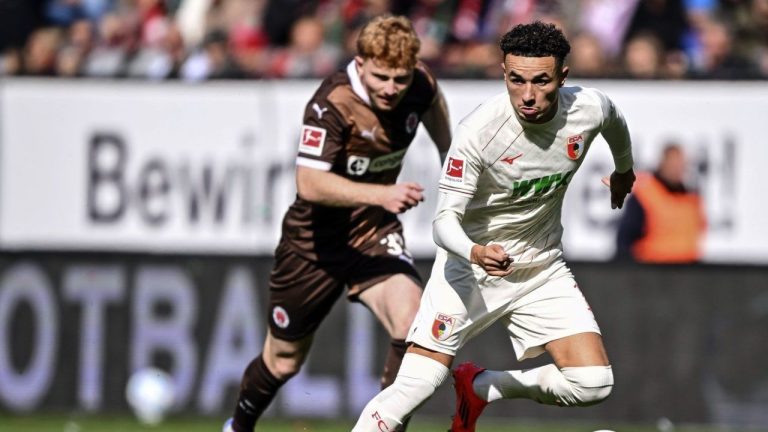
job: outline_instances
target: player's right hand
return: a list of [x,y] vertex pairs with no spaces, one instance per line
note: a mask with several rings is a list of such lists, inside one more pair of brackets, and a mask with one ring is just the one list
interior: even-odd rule
[[392,213],[399,214],[404,212],[416,206],[424,200],[423,192],[424,188],[417,183],[411,182],[405,182],[387,186],[384,191],[381,201],[381,206],[386,210]]
[[512,265],[513,259],[506,253],[501,245],[497,244],[492,244],[485,246],[475,244],[472,248],[470,256],[471,262],[480,266],[491,276],[503,277],[511,274],[514,269]]

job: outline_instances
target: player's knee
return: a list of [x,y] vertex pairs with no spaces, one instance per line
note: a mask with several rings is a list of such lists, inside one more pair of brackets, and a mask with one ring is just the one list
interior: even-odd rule
[[276,378],[283,381],[287,380],[298,374],[304,361],[304,356],[281,356],[279,355],[269,360],[269,369]]
[[410,329],[410,325],[415,317],[415,312],[413,315],[400,321],[393,323],[391,338],[395,339],[399,339],[404,340],[407,336]]
[[588,367],[573,367],[563,368],[561,371],[566,380],[569,382],[572,393],[571,397],[563,399],[564,405],[571,406],[590,406],[601,402],[609,396],[612,390],[614,381],[611,366],[590,366]]
[[386,309],[386,314],[382,319],[382,323],[394,339],[404,339],[407,337],[411,324],[415,318],[418,311],[422,289],[405,276],[402,276],[413,286],[407,290],[400,292],[396,302],[392,302]]
[[430,398],[436,390],[436,386],[430,381],[420,378],[398,376],[395,380],[395,391],[401,392],[400,393],[401,398],[405,399],[409,398],[417,402],[418,405]]

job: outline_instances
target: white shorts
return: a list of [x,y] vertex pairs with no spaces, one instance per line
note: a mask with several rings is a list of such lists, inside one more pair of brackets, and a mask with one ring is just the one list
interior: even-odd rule
[[439,249],[431,275],[424,292],[419,310],[406,339],[428,349],[454,356],[461,347],[496,321],[501,319],[506,327],[518,360],[536,357],[544,352],[543,345],[553,340],[580,333],[589,332],[600,333],[600,329],[587,302],[563,260],[559,259],[545,266],[519,269],[504,278],[490,276],[478,266],[469,264],[454,256],[449,257],[444,250]]

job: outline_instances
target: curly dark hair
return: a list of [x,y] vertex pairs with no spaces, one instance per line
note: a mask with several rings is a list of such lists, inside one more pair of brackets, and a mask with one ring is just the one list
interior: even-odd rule
[[566,57],[569,53],[571,48],[569,43],[560,29],[553,24],[549,24],[538,21],[527,24],[520,24],[515,26],[501,38],[500,47],[505,57],[510,54],[517,56],[532,57],[545,57],[554,56],[559,66],[563,65]]

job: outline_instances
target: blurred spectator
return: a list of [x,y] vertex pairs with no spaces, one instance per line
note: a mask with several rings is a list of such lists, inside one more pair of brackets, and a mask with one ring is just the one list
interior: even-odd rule
[[582,4],[583,10],[576,9],[572,13],[581,13],[579,22],[581,30],[594,36],[601,44],[606,56],[616,57],[622,52],[622,45],[634,14],[639,0],[588,0],[590,1],[573,2],[573,4]]
[[16,49],[10,48],[3,52],[0,56],[0,76],[8,76],[17,75],[21,73],[22,68],[22,64],[20,52]]
[[306,16],[296,21],[291,32],[289,47],[277,51],[271,62],[268,72],[269,76],[283,78],[303,78],[326,75],[336,70],[341,53],[338,47],[324,43],[324,25],[318,18]]
[[[388,13],[407,14],[408,12],[403,10],[401,5],[394,6],[390,0],[341,0],[336,3],[340,3],[339,9],[342,20],[347,24],[361,20],[366,22],[375,17],[381,15]],[[416,0],[412,2],[407,2],[405,6],[409,8],[415,3],[421,3],[423,0]]]
[[36,30],[30,37],[25,48],[23,56],[23,69],[25,74],[36,76],[50,76],[55,74],[57,52],[62,39],[60,29],[52,27],[47,27]]
[[82,67],[83,56],[80,50],[73,46],[68,46],[59,50],[56,58],[55,71],[56,75],[61,77],[72,78],[80,76]]
[[754,62],[763,78],[768,78],[768,0],[752,0],[748,2],[748,7],[747,12],[741,15],[743,28],[745,33],[746,44],[748,47],[750,56]]
[[318,0],[269,0],[266,9],[264,19],[264,30],[270,42],[275,45],[280,46],[285,46],[290,42],[295,24],[302,16],[313,16],[318,4]]
[[37,28],[44,24],[42,11],[42,7],[44,0],[2,0],[0,3],[0,51],[4,51],[10,48],[19,49],[24,46],[29,35]]
[[756,78],[760,76],[757,66],[734,51],[732,30],[722,20],[712,18],[701,23],[699,33],[700,48],[699,55],[693,58],[693,76],[701,78],[727,79],[746,78]]
[[[451,26],[451,20],[454,15],[454,11],[456,7],[456,1],[422,0],[411,3],[409,10],[398,11],[409,16],[421,41],[419,56],[422,61],[432,66],[439,62],[443,55],[444,44],[448,37]],[[372,12],[368,11],[367,15]]]
[[699,194],[686,186],[686,159],[681,147],[673,143],[664,148],[657,169],[652,173],[639,173],[631,195],[625,205],[620,222],[617,235],[617,258],[624,259],[630,258],[642,263],[690,263],[698,261],[701,256],[701,240],[706,227],[706,219]]
[[634,36],[628,41],[625,47],[623,57],[623,68],[628,78],[643,79],[657,79],[662,78],[663,74],[664,60],[664,50],[660,40],[653,33],[642,33]]
[[141,48],[137,51],[130,61],[127,67],[127,76],[134,78],[142,78],[154,80],[158,80],[168,78],[177,75],[183,57],[179,55],[179,47],[183,47],[177,27],[168,25],[167,28],[164,23],[162,30],[159,30],[152,38],[151,42],[143,44]]
[[269,56],[268,45],[268,41],[265,35],[257,29],[249,25],[244,24],[240,24],[230,30],[228,47],[237,66],[245,78],[259,78],[264,76],[268,68]]
[[608,77],[614,75],[614,69],[608,60],[606,53],[603,49],[597,37],[587,32],[582,32],[571,38],[571,52],[568,63],[570,71],[569,76],[579,78],[595,78]]
[[227,73],[237,70],[237,76],[245,78],[259,78],[263,77],[268,66],[270,51],[270,42],[264,28],[266,2],[262,0],[230,0],[228,1],[215,3],[208,16],[208,24],[209,32],[221,32],[227,35],[228,43],[226,47],[228,52],[225,59]]
[[[60,34],[52,57],[49,52],[47,66],[33,65],[30,74],[155,79],[181,78],[191,80],[230,78],[318,78],[347,63],[355,51],[354,43],[359,28],[371,18],[388,12],[409,16],[421,40],[420,57],[438,76],[456,78],[498,78],[498,50],[494,49],[499,37],[515,24],[536,19],[557,24],[572,40],[571,70],[574,77],[646,79],[758,79],[768,77],[768,0],[309,0],[0,0],[0,50],[3,54],[2,74],[26,73],[26,61],[13,61],[16,54],[26,59],[31,35],[43,27],[59,28]],[[41,35],[34,44],[39,57]]]
[[502,58],[501,52],[496,44],[475,42],[454,42],[445,46],[442,55],[440,64],[436,66],[436,70],[441,76],[449,78],[467,78],[476,79],[499,78],[503,77],[503,72],[501,68]]
[[135,46],[135,34],[131,29],[129,19],[125,14],[109,13],[102,18],[98,25],[98,38],[97,42],[86,58],[83,67],[83,75],[91,77],[114,77],[124,74],[127,60]]
[[67,26],[81,19],[86,19],[94,21],[100,20],[105,14],[113,9],[115,0],[48,0],[45,9],[45,15],[52,24]]
[[221,31],[214,31],[205,36],[202,49],[189,57],[182,66],[180,73],[180,77],[187,81],[197,81],[209,79],[234,79],[243,77],[243,73],[230,54],[227,44],[228,40],[226,34]]
[[[480,33],[493,42],[498,42],[501,36],[515,25],[536,20],[540,20],[547,23],[556,21],[560,24],[560,16],[564,3],[576,5],[579,10],[582,2],[569,2],[554,0],[490,0],[483,17],[483,29]],[[564,26],[560,25],[563,30],[567,30]]]
[[689,30],[689,25],[684,0],[639,0],[625,37],[625,42],[640,33],[651,33],[656,35],[660,40],[665,51],[676,50],[682,50],[684,46],[684,39]]
[[176,22],[182,35],[185,45],[189,49],[193,49],[203,42],[206,32],[206,17],[215,0],[184,0],[179,6],[176,16]]
[[452,18],[450,32],[453,37],[460,41],[466,41],[478,39],[480,35],[483,24],[481,19],[483,10],[484,2],[480,0],[457,0],[458,4]]
[[83,54],[87,54],[93,47],[95,42],[94,39],[94,24],[90,21],[82,19],[75,22],[70,26],[68,33],[68,43],[78,49]]

